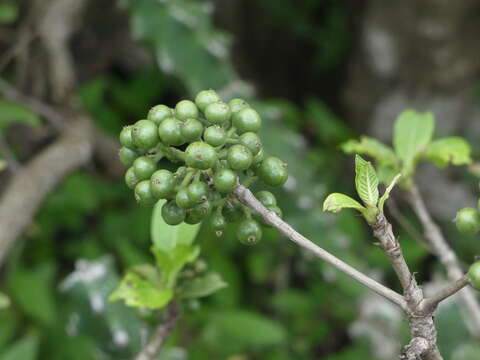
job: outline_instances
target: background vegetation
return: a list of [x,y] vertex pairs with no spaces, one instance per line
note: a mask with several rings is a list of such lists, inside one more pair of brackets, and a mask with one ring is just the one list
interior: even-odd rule
[[[172,105],[204,88],[215,88],[226,98],[241,96],[254,104],[265,120],[261,135],[266,149],[289,163],[290,180],[276,194],[285,219],[296,229],[342,259],[398,289],[398,284],[385,256],[374,245],[370,231],[355,213],[344,212],[334,216],[321,212],[321,205],[328,192],[339,191],[352,194],[353,159],[342,154],[338,145],[365,132],[388,141],[394,116],[406,107],[430,108],[438,118],[440,134],[465,134],[478,156],[480,132],[478,117],[478,71],[474,56],[479,44],[462,33],[478,28],[479,11],[475,5],[442,5],[429,1],[391,1],[391,8],[379,1],[283,0],[249,1],[145,0],[101,1],[83,1],[67,41],[77,78],[69,99],[92,119],[97,130],[115,137],[122,127],[146,116],[149,107],[161,103]],[[34,219],[9,252],[0,269],[0,289],[10,298],[10,306],[0,311],[0,359],[131,359],[145,342],[149,329],[159,321],[155,313],[135,311],[121,303],[106,301],[127,267],[154,261],[150,252],[150,208],[138,207],[121,177],[115,154],[105,162],[99,156],[67,176],[42,203]],[[229,230],[219,239],[204,225],[196,239],[208,268],[220,273],[229,286],[209,297],[184,303],[180,324],[159,357],[163,360],[392,359],[408,335],[401,314],[388,303],[286,241],[275,230],[268,230],[262,242],[253,248],[241,245]],[[28,95],[38,97],[54,105],[62,104],[63,93],[56,97],[43,63],[48,61],[38,24],[51,1],[0,0],[0,68],[3,78]],[[424,165],[419,174],[432,208],[460,257],[469,263],[480,250],[478,239],[458,235],[451,221],[459,208],[474,205],[479,173],[477,165],[441,174],[432,166]],[[15,177],[17,167],[26,164],[58,136],[43,116],[15,102],[0,99],[1,190]],[[445,277],[442,269],[430,254],[411,237],[422,231],[399,193],[395,194],[397,229],[408,261],[428,287],[439,286]],[[467,333],[466,320],[453,300],[441,306],[437,318],[440,348],[449,360],[474,360],[480,347]],[[434,57],[443,48],[448,59]],[[410,23],[414,31],[404,32]],[[464,67],[455,67],[457,59]]]

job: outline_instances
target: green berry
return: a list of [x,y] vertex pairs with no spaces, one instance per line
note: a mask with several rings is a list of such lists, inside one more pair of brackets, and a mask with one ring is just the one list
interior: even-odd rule
[[205,182],[199,181],[193,181],[187,188],[188,193],[190,200],[191,198],[194,203],[197,203],[201,201],[206,201],[208,198],[208,194],[209,190],[208,186]]
[[245,108],[246,108],[250,107],[248,103],[244,100],[239,98],[234,98],[229,101],[228,104],[231,110],[232,114],[234,114]]
[[121,131],[119,137],[120,144],[130,149],[135,149],[135,145],[133,141],[132,134],[132,126],[125,126]]
[[131,167],[126,171],[125,176],[125,182],[127,186],[128,187],[133,190],[140,180],[136,176],[133,167]]
[[288,178],[288,173],[286,169],[287,164],[283,162],[279,159],[275,157],[266,157],[261,163],[258,169],[258,174],[261,179],[268,185],[275,186],[280,186],[284,184]]
[[207,216],[210,211],[210,203],[207,201],[197,204],[187,211],[187,213],[185,221],[186,222],[190,224],[195,224],[199,223]]
[[176,181],[174,176],[169,170],[161,169],[154,172],[150,179],[151,185],[151,190],[153,194],[156,198],[164,199],[165,198],[174,192]]
[[134,190],[135,194],[135,198],[140,205],[142,205],[147,206],[152,205],[156,202],[156,198],[154,196],[151,191],[150,182],[149,180],[145,180],[141,181],[136,185]]
[[247,132],[243,134],[242,134],[239,139],[240,143],[246,147],[251,151],[254,156],[257,155],[262,148],[262,144],[257,134],[252,132]]
[[186,142],[191,142],[195,140],[199,139],[203,132],[203,125],[199,120],[191,118],[192,119],[187,119],[186,121],[181,124],[181,133],[183,137]]
[[260,117],[258,113],[254,109],[250,108],[244,108],[238,112],[233,115],[233,126],[235,126],[240,134],[248,132],[258,132],[261,126],[262,122]]
[[133,167],[136,177],[141,180],[145,180],[150,178],[157,168],[155,160],[149,157],[145,156],[141,156],[136,159],[133,164]]
[[149,120],[140,120],[136,122],[133,126],[132,131],[132,135],[133,143],[139,148],[147,150],[155,146],[158,142],[158,132],[157,125],[153,122]]
[[215,149],[210,145],[206,143],[202,142],[194,142],[189,145],[185,151],[185,159],[187,165],[196,169],[206,170],[214,166],[217,160],[217,155]]
[[480,230],[480,215],[478,210],[473,208],[464,208],[458,212],[456,216],[455,221],[457,228],[460,232],[464,233],[477,234]]
[[204,113],[207,121],[212,124],[223,124],[229,121],[231,116],[231,111],[228,105],[222,102],[216,102],[208,105],[205,109]]
[[214,176],[213,180],[215,188],[220,192],[227,193],[233,190],[237,183],[238,178],[235,172],[228,168],[222,168],[217,171]]
[[274,206],[269,206],[266,208],[270,211],[272,211],[280,218],[284,217],[283,216],[283,213],[281,209],[281,208],[276,205],[272,205]]
[[179,189],[176,195],[175,200],[178,206],[184,209],[187,209],[192,207],[195,203],[189,196],[187,188],[182,188],[180,189]]
[[206,128],[203,136],[205,141],[209,144],[214,147],[222,146],[226,143],[227,137],[227,135],[225,131],[222,127],[218,126],[214,125],[216,126],[211,126]]
[[138,156],[138,154],[134,151],[129,148],[124,146],[119,151],[119,157],[121,162],[126,166],[131,166],[135,160]]
[[477,261],[471,265],[467,274],[468,278],[469,278],[471,286],[477,290],[480,290],[480,261]]
[[278,205],[277,204],[275,196],[270,192],[268,191],[263,190],[256,193],[255,196],[265,207],[274,206]]
[[205,111],[205,109],[209,104],[220,101],[220,98],[218,94],[213,90],[203,90],[198,93],[195,99],[195,103],[197,106],[201,111]]
[[199,112],[197,107],[194,102],[193,102],[189,100],[183,100],[179,102],[178,102],[175,108],[175,115],[177,119],[182,120],[186,120],[190,118],[198,118]]
[[229,167],[235,170],[245,170],[249,168],[252,163],[253,157],[251,151],[246,147],[242,145],[237,144],[230,147],[227,153],[227,160]]
[[264,159],[265,156],[263,146],[258,153],[254,156],[252,163],[253,164],[255,165],[261,163]]
[[164,220],[167,224],[172,225],[177,225],[183,222],[186,216],[186,211],[178,206],[174,200],[167,202],[162,206],[161,213]]
[[210,219],[210,225],[212,229],[213,230],[217,232],[218,231],[222,231],[226,229],[227,223],[225,217],[220,213],[216,213],[212,215]]
[[239,225],[236,234],[238,239],[242,244],[249,245],[253,245],[257,243],[261,240],[262,236],[262,230],[260,224],[256,221],[252,219],[244,219]]
[[181,123],[178,119],[171,117],[164,119],[158,128],[158,133],[162,142],[166,145],[170,146],[171,145],[176,146],[181,145],[185,142],[181,132]]
[[147,119],[152,121],[158,125],[165,119],[173,116],[173,109],[172,109],[165,105],[157,105],[153,107],[152,107],[148,113],[147,118]]
[[242,210],[242,205],[238,203],[232,204],[228,202],[227,203],[223,208],[222,210],[222,214],[225,218],[227,222],[236,222],[243,218],[244,214]]

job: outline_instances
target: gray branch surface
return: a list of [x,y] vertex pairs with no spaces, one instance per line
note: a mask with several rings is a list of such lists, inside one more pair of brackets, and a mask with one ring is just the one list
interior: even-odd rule
[[[418,217],[424,230],[424,234],[425,238],[428,242],[429,247],[446,269],[448,277],[451,281],[455,281],[465,275],[461,263],[457,256],[448,243],[439,227],[431,216],[426,206],[422,196],[415,183],[407,193],[407,199],[410,205]],[[462,306],[467,315],[466,318],[470,319],[470,329],[473,336],[480,339],[480,305],[472,289],[467,287],[458,292]]]
[[83,165],[90,160],[93,146],[90,121],[82,116],[70,123],[68,129],[53,143],[36,156],[31,162],[20,168],[10,180],[0,200],[0,264],[2,263],[8,250],[12,244],[32,221],[37,210],[45,198],[68,173]]
[[178,322],[179,314],[177,306],[175,302],[173,302],[168,305],[164,319],[156,330],[152,337],[150,341],[141,351],[135,358],[135,360],[152,360],[156,359],[161,348],[172,332],[175,328]]

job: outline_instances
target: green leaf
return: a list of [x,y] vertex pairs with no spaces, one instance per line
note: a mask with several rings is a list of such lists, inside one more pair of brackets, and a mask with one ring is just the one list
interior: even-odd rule
[[393,149],[379,141],[375,139],[366,136],[362,136],[359,141],[357,140],[350,140],[341,144],[341,148],[345,153],[350,154],[363,154],[368,156],[372,158],[380,165],[393,165],[398,166],[398,159]]
[[148,280],[129,270],[122,280],[118,288],[110,295],[109,300],[111,301],[124,300],[127,306],[147,308],[154,310],[162,308],[169,303],[173,296],[173,291],[169,289],[160,289]]
[[156,248],[166,251],[170,251],[179,245],[190,245],[194,240],[200,227],[200,224],[191,225],[184,223],[174,226],[166,224],[161,214],[161,209],[165,201],[166,200],[161,200],[155,205],[152,216],[151,231],[152,240]]
[[404,169],[408,174],[413,172],[416,158],[421,152],[425,151],[433,136],[435,122],[433,114],[429,112],[420,113],[413,110],[406,110],[398,116],[394,127],[393,142],[396,153],[404,162]]
[[355,181],[357,192],[359,196],[362,200],[364,204],[370,207],[376,207],[378,200],[379,196],[378,185],[378,178],[376,172],[371,163],[366,161],[358,155],[356,155],[355,162],[356,176]]
[[345,208],[352,208],[362,212],[366,210],[360,203],[348,196],[340,193],[331,193],[325,200],[323,204],[323,211],[338,212]]
[[0,354],[0,358],[3,360],[33,360],[37,359],[39,343],[38,335],[37,337],[35,334],[29,334],[24,337],[16,342]]
[[181,269],[187,264],[195,260],[198,256],[200,252],[200,248],[198,246],[184,245],[178,245],[173,249],[166,251],[161,248],[159,248],[154,245],[152,249],[156,262],[162,273],[162,285],[169,289],[173,288],[175,284],[177,276]]
[[179,291],[181,298],[198,298],[208,296],[214,293],[223,288],[227,287],[227,284],[218,273],[210,273],[201,277],[197,277],[187,281],[182,285]]
[[41,124],[40,117],[36,114],[28,109],[21,106],[20,105],[2,100],[0,100],[0,133],[10,126],[15,123],[21,123],[33,126],[37,126]]
[[8,296],[1,292],[0,293],[0,310],[4,309],[10,306],[10,300]]
[[10,2],[1,2],[0,5],[0,24],[10,24],[16,21],[19,12],[18,5]]
[[286,340],[287,332],[285,328],[279,323],[268,318],[261,314],[248,311],[223,311],[211,315],[206,329],[203,335],[208,344],[216,348],[220,347],[225,350],[230,351],[243,351],[270,346],[281,345]]
[[401,176],[401,174],[397,174],[391,182],[389,186],[387,188],[382,196],[379,201],[378,206],[380,212],[383,212],[384,204],[387,199],[388,199],[391,192]]
[[430,143],[427,148],[425,154],[425,158],[440,167],[444,167],[450,164],[455,165],[466,165],[472,163],[471,154],[471,148],[469,143],[464,139],[460,137],[449,137],[436,140]]

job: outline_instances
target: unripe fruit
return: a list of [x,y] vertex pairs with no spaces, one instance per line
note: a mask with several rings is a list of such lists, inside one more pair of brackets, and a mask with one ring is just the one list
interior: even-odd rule
[[212,229],[213,230],[217,232],[218,231],[222,231],[226,228],[227,224],[225,217],[219,213],[216,213],[212,215],[210,219],[210,225]]
[[132,134],[132,126],[125,126],[121,131],[119,136],[119,140],[122,145],[130,149],[135,149],[135,145],[133,141]]
[[180,120],[186,120],[190,118],[198,118],[199,112],[197,107],[194,102],[193,102],[189,100],[183,100],[179,102],[178,102],[175,108],[175,117]]
[[227,193],[233,190],[237,183],[238,178],[236,173],[230,169],[226,168],[222,168],[215,172],[213,180],[215,188],[219,191],[223,193]]
[[227,155],[227,160],[228,164],[232,169],[237,170],[245,170],[249,168],[252,163],[253,158],[252,154],[249,149],[242,145],[236,144],[229,148]]
[[163,199],[172,194],[175,188],[176,181],[174,176],[169,170],[161,169],[154,172],[150,179],[151,185],[151,190],[153,195],[157,198]]
[[125,176],[125,182],[127,186],[131,189],[134,189],[140,180],[136,176],[133,167],[131,167],[126,171]]
[[217,155],[215,149],[210,145],[206,143],[202,142],[194,142],[189,145],[185,151],[185,159],[187,165],[196,169],[206,170],[214,166],[217,160]]
[[229,101],[228,104],[231,110],[232,114],[236,113],[245,108],[246,108],[250,107],[248,103],[244,100],[239,98],[234,98]]
[[212,124],[223,124],[229,121],[231,116],[231,112],[229,107],[227,104],[220,102],[216,102],[208,105],[205,109],[204,113],[207,121]]
[[257,243],[261,240],[262,236],[262,232],[260,224],[256,221],[252,219],[245,219],[239,224],[236,235],[238,239],[242,244],[249,245],[253,245]]
[[214,147],[222,146],[226,143],[227,137],[227,135],[225,131],[222,127],[215,125],[216,126],[211,126],[205,129],[204,135],[203,136],[205,141],[209,144]]
[[185,218],[186,214],[185,210],[181,208],[172,200],[172,201],[167,202],[162,206],[161,213],[164,220],[167,224],[172,225],[177,225],[183,222]]
[[209,104],[220,101],[220,98],[218,94],[213,90],[203,90],[198,93],[195,99],[195,103],[197,106],[201,111],[205,111],[205,109]]
[[188,193],[187,188],[182,188],[178,190],[176,195],[175,200],[178,206],[184,209],[187,209],[192,207],[195,203],[189,196]]
[[201,181],[193,181],[187,188],[188,194],[190,199],[195,203],[197,203],[201,201],[205,201],[208,199],[208,195],[209,189],[207,184]]
[[162,142],[166,145],[172,145],[174,146],[181,145],[185,142],[181,132],[181,123],[177,118],[170,117],[163,120],[160,124],[158,128],[158,133]]
[[152,205],[156,202],[156,198],[153,195],[151,191],[150,185],[150,181],[148,180],[143,180],[138,183],[135,187],[135,198],[140,205],[148,206]]
[[202,134],[204,129],[203,125],[199,120],[195,119],[191,118],[193,119],[188,119],[184,122],[181,125],[181,133],[184,139],[184,141],[189,142],[199,139]]
[[238,203],[232,204],[227,202],[227,204],[223,207],[222,212],[222,214],[225,218],[227,222],[236,222],[243,218],[244,214],[242,210],[242,205]]
[[156,168],[156,163],[152,158],[145,156],[141,156],[136,159],[133,164],[133,167],[136,177],[141,180],[145,180],[150,178],[155,171],[157,167]]
[[268,157],[262,161],[258,169],[258,174],[261,179],[267,184],[273,186],[280,186],[284,184],[288,178],[288,173],[286,169],[286,164],[279,159],[275,157]]
[[132,137],[134,145],[139,148],[147,150],[155,146],[158,142],[158,131],[157,127],[155,123],[149,120],[140,120],[136,122],[133,126],[132,131]]
[[255,196],[265,207],[274,206],[278,205],[277,204],[275,196],[270,192],[268,191],[264,191],[264,190],[256,193]]
[[210,210],[210,205],[209,201],[205,201],[205,202],[197,204],[187,211],[187,213],[185,221],[189,224],[196,224],[201,222],[208,214]]
[[258,135],[252,132],[247,132],[243,134],[242,134],[239,139],[240,143],[246,147],[251,151],[254,156],[257,155],[262,148],[262,144]]
[[119,151],[119,157],[121,162],[126,166],[131,166],[135,160],[138,156],[138,155],[135,151],[130,149],[130,148],[123,146]]
[[233,122],[233,126],[235,126],[240,134],[248,132],[257,132],[261,127],[262,122],[260,117],[258,113],[254,109],[250,108],[245,108],[234,114],[232,118]]
[[148,113],[147,118],[147,119],[152,121],[158,125],[165,119],[173,116],[173,109],[172,109],[165,105],[157,105],[153,107],[152,107]]
[[478,210],[473,208],[464,208],[457,213],[455,220],[456,225],[458,230],[463,233],[475,234],[480,231],[480,215]]
[[480,290],[480,261],[477,261],[471,265],[467,274],[468,278],[469,278],[471,286],[477,290]]
[[265,155],[264,151],[263,146],[259,151],[254,157],[252,163],[254,165],[261,163],[264,160],[265,156]]

